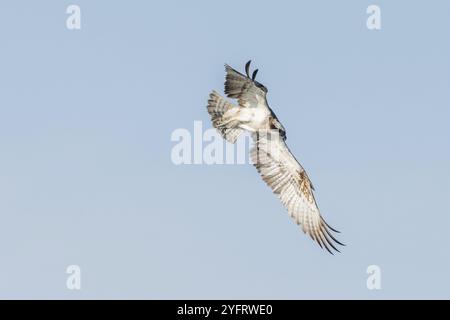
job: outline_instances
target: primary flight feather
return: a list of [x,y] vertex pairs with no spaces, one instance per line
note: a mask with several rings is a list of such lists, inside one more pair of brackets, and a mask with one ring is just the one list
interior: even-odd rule
[[245,66],[246,75],[242,74],[229,66],[225,65],[226,74],[225,93],[228,98],[237,99],[237,105],[229,102],[215,91],[210,94],[207,109],[213,125],[228,142],[235,143],[238,137],[245,131],[251,132],[254,143],[250,153],[252,162],[265,182],[279,198],[297,224],[301,226],[303,231],[307,234],[323,248],[332,254],[332,249],[339,251],[335,244],[344,245],[334,237],[333,232],[338,232],[327,224],[321,215],[313,194],[314,188],[305,171],[286,145],[286,131],[268,104],[266,98],[267,88],[256,80],[257,68],[250,77],[250,60]]

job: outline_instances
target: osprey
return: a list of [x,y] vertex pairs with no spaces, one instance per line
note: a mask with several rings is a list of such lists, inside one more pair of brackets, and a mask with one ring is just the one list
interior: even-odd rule
[[255,80],[258,69],[253,72],[251,78],[249,71],[251,61],[248,61],[245,66],[246,76],[237,71],[226,64],[225,68],[226,72],[225,93],[228,98],[237,99],[237,104],[231,103],[214,91],[210,94],[207,109],[213,125],[228,142],[235,143],[238,137],[245,131],[251,133],[254,144],[250,152],[252,163],[256,167],[262,178],[278,197],[296,223],[302,227],[303,232],[307,234],[323,248],[332,253],[330,247],[339,252],[334,243],[344,245],[333,236],[332,232],[339,232],[328,225],[321,215],[313,194],[314,188],[304,169],[291,152],[286,144],[286,131],[268,104],[266,97],[268,89],[263,85]]

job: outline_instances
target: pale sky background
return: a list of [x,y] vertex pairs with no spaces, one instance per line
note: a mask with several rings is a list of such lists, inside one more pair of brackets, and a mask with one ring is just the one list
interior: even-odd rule
[[[0,1],[0,298],[150,298],[154,299],[177,298],[344,298],[450,298],[450,126],[450,29],[448,1],[202,1],[29,1]],[[170,158],[172,131],[180,127],[192,130],[194,120],[203,120],[205,128],[211,127],[205,107],[210,90],[223,91],[225,61],[241,70],[249,58],[261,70],[257,78],[269,88],[268,101],[286,128],[290,148],[305,167],[316,188],[316,196],[325,219],[342,232],[340,239],[348,245],[338,255],[330,256],[303,234],[251,165],[174,165]],[[371,4],[381,5],[382,31],[369,31],[366,27],[366,7]],[[82,290],[73,292],[66,288],[66,266],[78,264],[82,271]],[[82,11],[82,30],[66,30],[67,5],[79,4]],[[382,290],[366,289],[366,267],[373,264],[380,265]]]

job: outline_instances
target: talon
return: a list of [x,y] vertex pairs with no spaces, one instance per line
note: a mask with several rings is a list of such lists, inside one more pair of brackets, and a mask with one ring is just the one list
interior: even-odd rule
[[249,69],[251,62],[251,60],[250,60],[246,63],[245,68],[246,74],[248,78],[250,78],[249,73]]
[[254,70],[254,71],[252,75],[252,80],[254,81],[258,72],[258,69]]

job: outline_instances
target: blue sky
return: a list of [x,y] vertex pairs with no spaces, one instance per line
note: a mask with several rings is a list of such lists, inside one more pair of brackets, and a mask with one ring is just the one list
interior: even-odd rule
[[[450,241],[448,237],[450,180],[450,81],[449,4],[445,1],[342,1],[249,1],[230,1],[159,2],[139,1],[3,1],[0,5],[1,64],[0,93],[0,219],[0,298],[232,298],[450,298]],[[212,89],[223,91],[224,62],[241,69],[249,58],[259,70],[258,80],[269,88],[268,101],[287,131],[288,145],[307,171],[316,189],[316,197],[325,219],[342,232],[340,239],[347,244],[341,255],[329,256],[302,233],[251,165],[173,165],[171,133],[178,128],[193,130],[195,120],[203,121],[204,129],[211,127],[206,109],[207,96]],[[370,32],[366,27],[366,8],[373,3],[381,6],[382,30]],[[82,269],[82,290],[73,291],[66,289],[66,267],[75,264]],[[81,7],[82,30],[66,29],[66,7],[74,3]],[[377,264],[381,269],[381,290],[366,289],[366,267]]]

